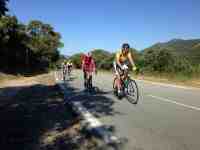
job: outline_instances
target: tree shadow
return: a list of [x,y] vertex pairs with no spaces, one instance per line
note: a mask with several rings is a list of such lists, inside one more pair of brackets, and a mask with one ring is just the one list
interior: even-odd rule
[[[86,110],[82,111],[81,115],[82,115],[88,111],[95,117],[100,119],[107,116],[113,117],[115,115],[126,115],[116,110],[114,106],[115,102],[109,95],[114,92],[111,90],[112,91],[107,91],[101,90],[97,87],[94,87],[94,90],[91,92],[87,91],[75,86],[72,83],[73,80],[69,80],[65,82],[59,81],[58,81],[60,84],[62,89],[65,96],[65,103],[68,104],[73,105],[80,104],[86,108]],[[113,138],[111,137],[116,134],[116,126],[111,124],[112,125],[105,124],[105,123],[100,126],[90,128],[90,124],[87,120],[86,123],[86,127],[89,127],[89,131],[92,131],[93,135],[100,138],[102,141],[102,137],[103,138],[105,142],[105,137],[109,139]],[[112,149],[122,149],[123,146],[127,144],[128,139],[125,137],[118,137],[118,138],[117,142],[112,140],[111,141],[111,143]],[[107,149],[107,143],[104,148],[104,146],[99,148],[100,149]],[[59,71],[56,73],[59,78]],[[103,132],[105,135],[100,134]]]
[[[114,109],[113,104],[114,106],[115,101],[112,99],[106,96],[106,94],[108,94],[112,91],[103,91],[99,89],[95,91],[91,92],[87,92],[86,90],[81,90],[77,88],[72,87],[69,82],[67,83],[63,83],[64,87],[65,86],[67,93],[64,95],[67,95],[65,101],[70,102],[79,102],[90,112],[96,117],[98,118],[106,116],[113,116],[117,114],[118,115],[125,115],[120,112]],[[97,89],[97,87],[94,88]]]
[[[75,103],[77,102],[81,103],[81,105],[85,107],[87,111],[89,111],[94,117],[99,118],[106,116],[113,116],[117,114],[120,115],[125,115],[120,112],[116,111],[113,107],[113,106],[115,102],[110,98],[106,97],[107,96],[105,95],[110,93],[110,91],[104,91],[100,90],[94,91],[91,93],[86,92],[88,91],[82,90],[81,90],[72,86],[71,86],[70,82],[63,82],[59,84],[65,88],[64,92],[65,98],[65,103],[67,104],[74,105],[71,103]],[[113,141],[112,142],[111,137],[116,134],[116,127],[113,125],[102,124],[101,126],[90,128],[86,130],[82,130],[85,135],[91,135],[91,134],[102,141],[103,138],[104,142],[107,140],[107,142],[109,141],[109,143],[102,143],[95,148],[95,149],[100,150],[100,149],[105,150],[110,148],[113,150],[118,150],[123,149],[123,148],[126,144],[128,140],[128,139],[123,137],[123,138],[120,137],[117,141]],[[88,127],[88,124],[85,124],[85,127]]]
[[[41,141],[41,137],[45,134],[50,131],[64,130],[77,121],[76,119],[77,117],[72,111],[70,107],[63,105],[63,95],[60,91],[59,87],[56,85],[49,86],[37,84],[38,85],[20,87],[19,91],[11,96],[8,96],[1,94],[0,99],[0,141],[1,149],[8,150],[15,149],[24,150],[28,149],[30,150],[39,149],[38,147],[42,145]],[[19,87],[9,87],[0,89],[0,91],[4,91],[12,93],[14,91],[19,88]]]

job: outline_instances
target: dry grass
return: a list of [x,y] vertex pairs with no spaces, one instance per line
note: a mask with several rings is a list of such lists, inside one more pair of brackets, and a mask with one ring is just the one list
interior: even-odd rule
[[0,83],[3,84],[5,82],[12,80],[21,78],[21,76],[20,75],[16,76],[3,73],[0,72]]

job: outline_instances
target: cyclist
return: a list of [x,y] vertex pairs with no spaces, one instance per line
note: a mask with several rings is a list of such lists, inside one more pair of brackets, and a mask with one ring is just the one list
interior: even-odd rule
[[86,56],[85,54],[82,58],[82,68],[84,76],[84,87],[87,88],[87,81],[90,81],[91,83],[91,87],[92,85],[92,73],[93,73],[95,72],[96,74],[96,67],[95,62],[92,56],[92,53],[90,52],[88,52]]
[[69,61],[68,59],[67,66],[68,75],[70,75],[70,74],[72,70],[73,65],[70,59]]
[[61,65],[62,70],[63,80],[65,80],[65,78],[67,71],[67,61],[65,59]]
[[130,47],[128,43],[124,43],[123,45],[122,43],[122,47],[120,51],[116,53],[116,57],[114,62],[113,65],[114,66],[115,76],[117,77],[117,81],[115,86],[114,84],[115,88],[116,86],[118,87],[114,89],[118,89],[117,91],[113,91],[119,95],[123,94],[120,92],[122,91],[121,86],[121,81],[120,72],[118,71],[126,69],[124,67],[124,66],[128,67],[130,63],[132,66],[132,70],[136,71],[135,70],[137,69],[135,64],[131,53],[129,49],[130,49]]

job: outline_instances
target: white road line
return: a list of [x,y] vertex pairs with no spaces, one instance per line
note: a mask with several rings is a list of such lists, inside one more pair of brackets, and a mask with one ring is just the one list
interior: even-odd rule
[[76,106],[76,107],[79,112],[88,122],[90,126],[90,128],[97,128],[102,126],[102,123],[98,120],[88,111],[87,111],[85,107],[84,108],[80,102],[74,102],[73,105]]
[[189,105],[188,105],[174,101],[169,99],[157,96],[151,95],[147,95],[153,98],[155,98],[161,101],[163,101],[175,104],[180,106],[184,106],[183,107],[195,110],[200,111],[200,108],[198,107],[193,106]]
[[[72,104],[74,108],[85,120],[89,128],[87,129],[93,129],[97,131],[99,135],[101,135],[103,138],[105,142],[105,143],[109,144],[110,143],[119,143],[120,141],[118,137],[114,136],[108,132],[103,128],[101,127],[105,126],[95,117],[80,103],[82,102],[73,102],[72,100]],[[65,96],[67,94],[66,89],[62,83],[64,82],[58,79],[58,75],[55,71],[55,78],[59,86],[64,92]]]

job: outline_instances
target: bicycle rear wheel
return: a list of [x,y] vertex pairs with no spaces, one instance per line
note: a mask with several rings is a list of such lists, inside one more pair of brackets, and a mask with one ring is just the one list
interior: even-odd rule
[[137,84],[135,81],[136,80],[129,79],[127,87],[126,94],[128,101],[133,104],[137,104],[139,99],[139,92]]

